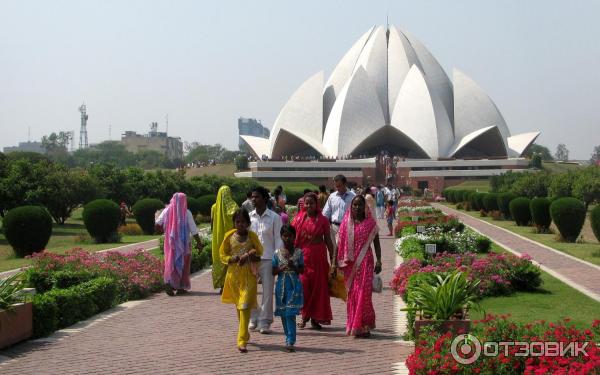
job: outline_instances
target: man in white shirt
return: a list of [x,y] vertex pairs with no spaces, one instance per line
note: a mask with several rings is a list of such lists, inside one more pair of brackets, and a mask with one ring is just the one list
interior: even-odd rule
[[271,332],[270,326],[273,321],[273,308],[274,278],[272,272],[272,259],[275,250],[284,247],[280,234],[282,223],[281,218],[274,212],[267,208],[266,204],[269,197],[268,191],[262,187],[257,187],[252,192],[252,198],[255,208],[250,214],[251,224],[250,230],[256,233],[263,247],[263,253],[261,260],[259,271],[260,277],[262,281],[262,299],[257,308],[252,310],[249,328],[251,330],[259,329],[261,334],[267,334]]
[[352,199],[355,197],[355,193],[347,190],[347,181],[345,175],[336,175],[334,178],[334,184],[336,189],[335,193],[330,194],[324,208],[323,208],[322,213],[329,221],[330,223],[332,242],[334,246],[334,255],[337,255],[337,237],[342,220],[347,209],[350,208]]

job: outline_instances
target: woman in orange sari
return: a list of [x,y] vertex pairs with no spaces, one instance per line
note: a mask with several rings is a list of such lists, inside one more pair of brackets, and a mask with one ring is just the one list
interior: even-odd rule
[[304,258],[304,273],[299,276],[303,285],[304,305],[301,312],[302,316],[302,321],[298,323],[299,328],[304,328],[310,319],[313,329],[322,329],[321,325],[331,325],[332,315],[328,284],[330,264],[335,259],[334,248],[331,241],[329,221],[321,214],[316,195],[312,192],[305,195],[303,208],[294,219],[292,223],[296,231],[296,237],[295,246],[303,250]]

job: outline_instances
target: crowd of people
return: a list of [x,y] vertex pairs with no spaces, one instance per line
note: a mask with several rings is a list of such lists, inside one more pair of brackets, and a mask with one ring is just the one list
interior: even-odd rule
[[[375,327],[375,312],[372,302],[372,292],[382,268],[378,225],[376,219],[386,217],[390,226],[401,191],[390,186],[349,187],[345,176],[339,175],[334,178],[335,190],[328,191],[324,185],[317,191],[306,190],[297,203],[298,212],[290,222],[286,212],[286,197],[280,185],[270,194],[265,187],[258,187],[247,193],[247,199],[238,207],[228,186],[220,187],[212,212],[212,287],[220,292],[222,303],[235,305],[238,322],[237,349],[246,354],[251,330],[269,335],[275,315],[280,317],[285,335],[285,348],[292,352],[296,341],[296,330],[309,328],[320,330],[333,321],[329,290],[337,280],[344,284],[347,310],[346,323],[346,334],[359,338],[368,338]],[[177,193],[155,223],[165,230],[165,264],[164,279],[168,295],[184,293],[189,289],[189,264],[192,237],[199,238],[183,193]],[[262,298],[258,301],[258,284],[262,290]]]

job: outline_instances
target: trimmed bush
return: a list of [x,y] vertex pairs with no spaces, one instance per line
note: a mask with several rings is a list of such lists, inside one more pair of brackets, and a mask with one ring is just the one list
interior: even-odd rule
[[598,241],[600,241],[600,205],[598,205],[593,209],[591,210],[590,215],[591,226],[594,234]]
[[530,201],[530,207],[529,207],[532,220],[539,232],[548,232],[550,225],[552,221],[550,214],[550,207],[551,201],[546,198],[535,198]]
[[558,229],[563,239],[569,242],[575,242],[580,233],[584,223],[586,214],[585,206],[582,201],[571,197],[564,198],[560,198],[553,201],[550,206],[550,211],[551,217]]
[[487,193],[483,198],[483,205],[484,209],[488,212],[495,211],[499,210],[498,203],[498,194],[496,193]]
[[63,289],[67,288],[89,281],[95,277],[92,273],[84,269],[80,270],[63,270],[57,271],[52,273],[51,279],[53,283],[53,288],[59,288]]
[[477,210],[481,210],[485,209],[484,205],[483,204],[483,199],[487,193],[477,192],[473,197]]
[[476,239],[476,244],[477,252],[480,253],[487,253],[491,250],[492,241],[488,238],[484,236],[478,236]]
[[446,200],[451,203],[455,203],[455,191],[450,189],[446,191]]
[[211,212],[212,205],[216,203],[216,195],[212,194],[208,195],[204,195],[197,199],[199,204],[199,213],[202,215],[206,216],[210,216]]
[[52,230],[52,220],[48,212],[43,207],[35,206],[22,206],[11,209],[5,216],[3,221],[4,231],[7,240],[18,257],[24,257],[38,251],[44,250],[51,236]]
[[187,200],[187,206],[188,208],[191,212],[194,218],[197,216],[200,211],[200,203],[199,203],[197,198],[189,197],[188,195]]
[[510,206],[510,214],[513,218],[518,226],[528,226],[531,220],[530,205],[530,199],[523,197],[519,197],[510,201],[509,208]]
[[90,235],[99,243],[105,243],[115,237],[120,221],[121,212],[119,207],[115,202],[105,199],[99,199],[90,202],[84,206],[83,214],[82,215],[85,227]]
[[504,192],[506,193],[499,193],[497,199],[498,209],[500,210],[506,220],[511,218],[511,214],[509,205],[511,201],[515,198],[515,195],[509,192]]
[[57,330],[58,326],[58,319],[59,309],[53,296],[46,294],[36,294],[32,300],[33,320],[33,337],[37,338],[47,336]]
[[145,234],[154,234],[155,215],[156,211],[164,208],[164,204],[160,200],[152,198],[145,198],[147,199],[142,199],[136,202],[132,208],[135,219],[138,224],[142,229]]

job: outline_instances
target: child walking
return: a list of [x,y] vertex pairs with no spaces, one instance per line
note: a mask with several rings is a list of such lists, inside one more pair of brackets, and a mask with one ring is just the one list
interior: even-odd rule
[[392,225],[393,227],[394,213],[394,203],[391,199],[385,203],[385,216],[387,223],[389,231],[389,236],[393,236],[393,230]]
[[221,297],[222,303],[235,303],[239,322],[237,341],[238,350],[242,353],[247,353],[247,343],[250,337],[248,328],[252,308],[257,308],[257,295],[256,260],[260,261],[263,249],[258,237],[254,232],[248,230],[250,219],[248,212],[243,209],[237,209],[233,215],[234,229],[225,233],[220,249],[220,259],[223,264],[228,265],[227,272]]
[[273,275],[277,275],[275,287],[275,298],[276,307],[274,313],[275,317],[280,315],[286,338],[286,350],[289,352],[294,352],[294,345],[296,341],[296,315],[299,315],[303,304],[303,288],[299,276],[304,270],[304,262],[302,250],[294,247],[296,232],[293,226],[286,224],[281,229],[281,237],[285,247],[275,251],[272,262],[272,269]]

